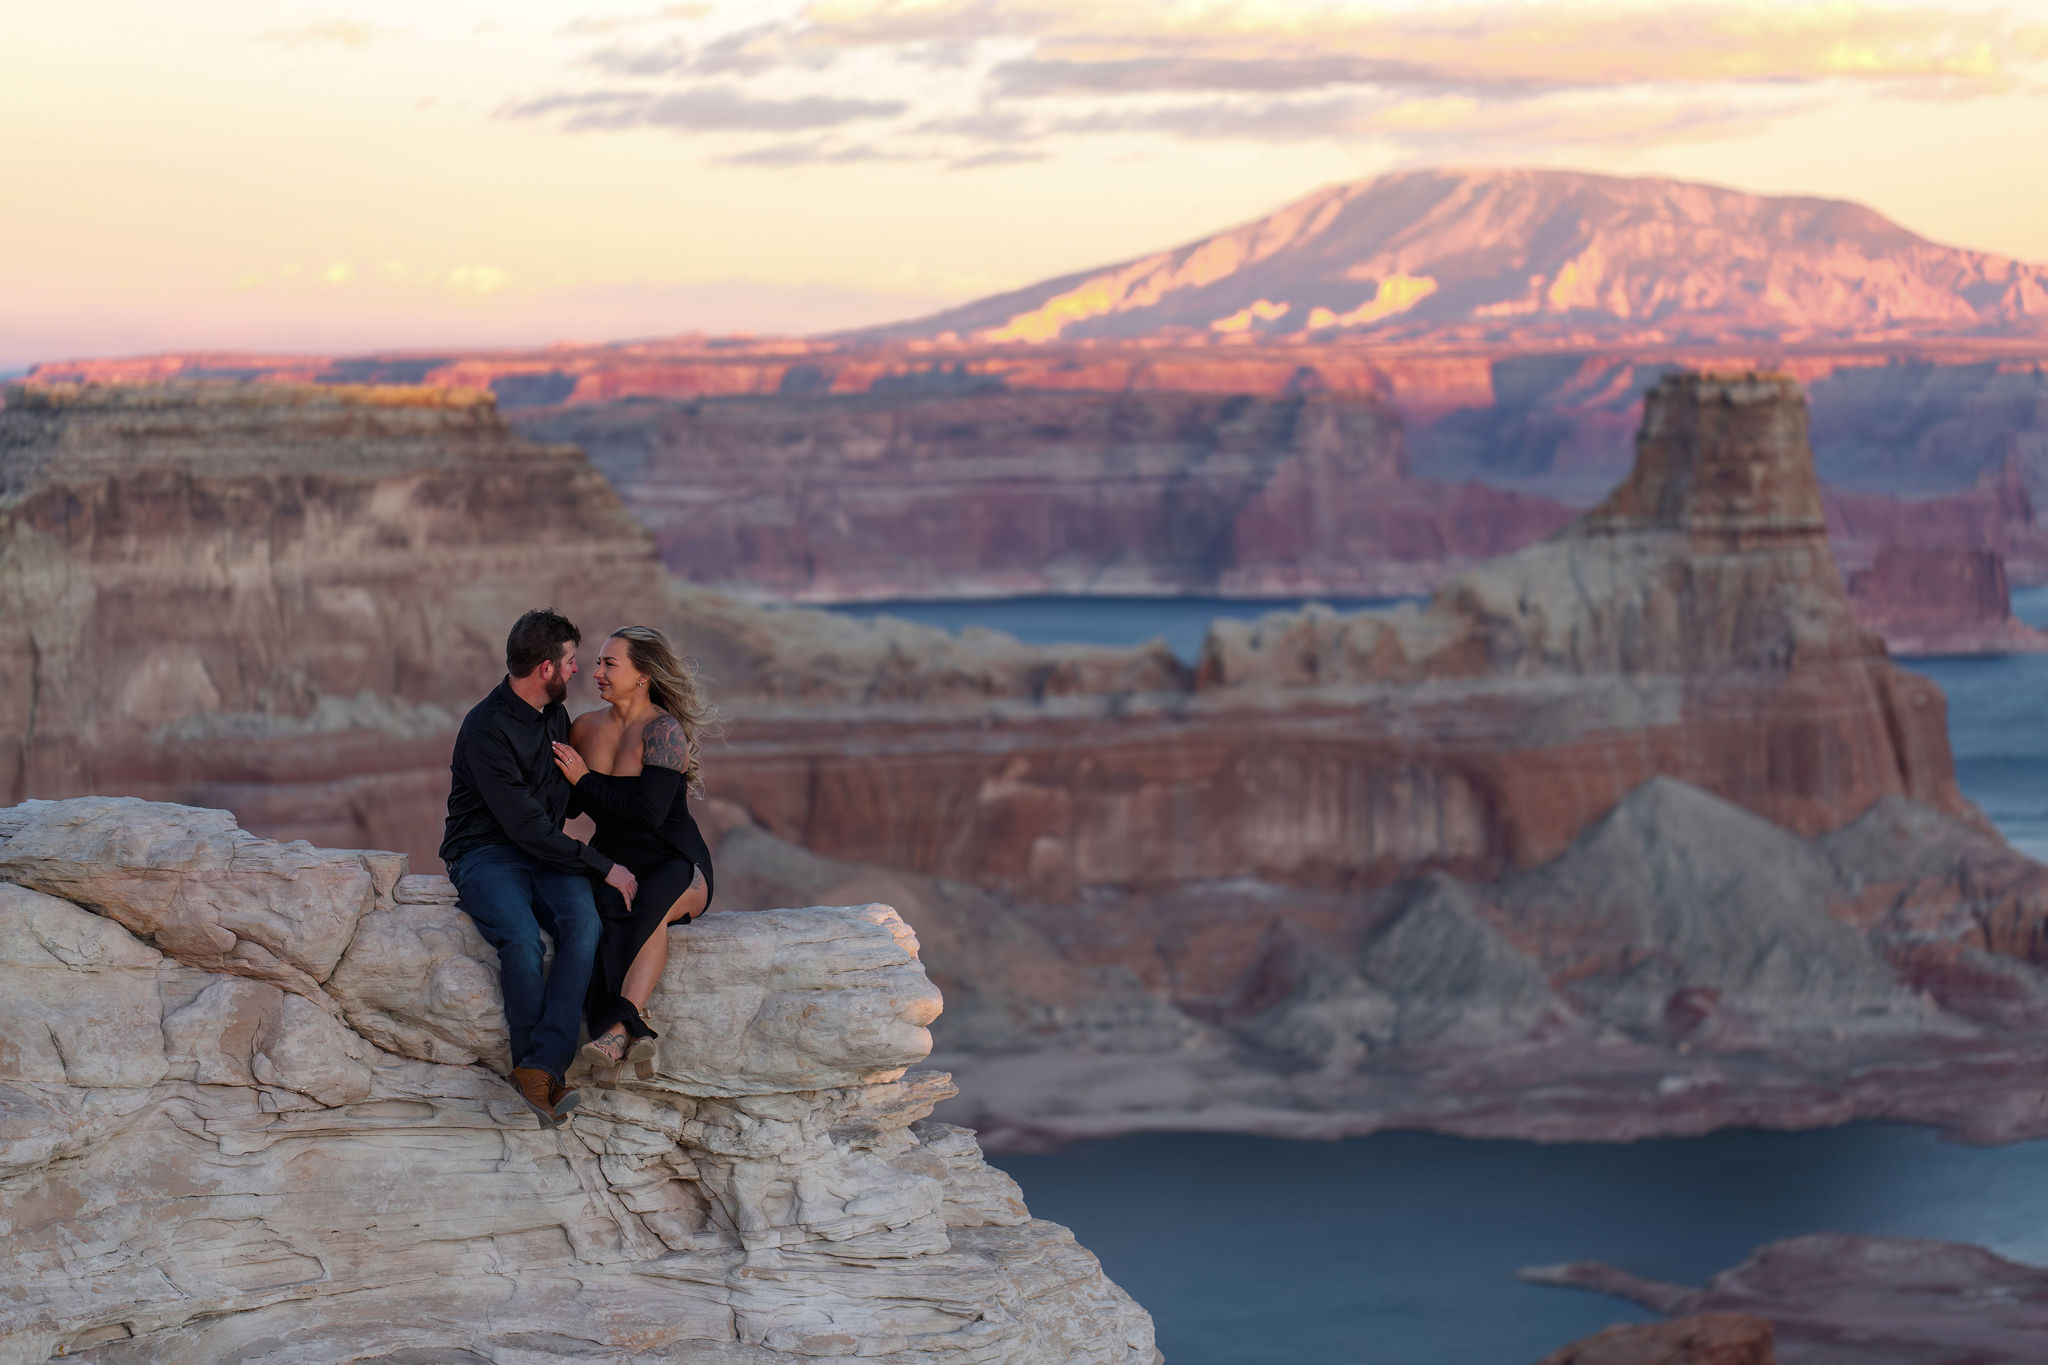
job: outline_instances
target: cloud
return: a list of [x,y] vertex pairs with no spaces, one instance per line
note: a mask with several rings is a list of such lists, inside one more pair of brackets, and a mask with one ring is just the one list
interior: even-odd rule
[[258,41],[274,45],[292,47],[320,45],[333,45],[359,50],[366,48],[384,31],[374,26],[350,20],[338,18],[289,28],[273,29],[259,35]]
[[699,19],[712,13],[712,6],[704,3],[669,4],[659,9],[634,14],[585,16],[579,17],[564,25],[561,31],[568,35],[604,36],[632,28],[669,22]]
[[1211,100],[1160,107],[1111,109],[1063,118],[1053,125],[1056,132],[1074,134],[1163,133],[1182,138],[1235,138],[1282,141],[1358,134],[1365,131],[1371,116],[1364,100],[1343,98],[1252,102]]
[[613,75],[632,77],[695,75],[755,76],[789,66],[820,70],[831,65],[842,54],[835,48],[804,44],[800,31],[780,22],[744,27],[694,45],[677,39],[646,46],[613,45],[591,52],[585,63]]
[[1016,142],[1037,136],[1039,129],[1035,123],[1020,113],[984,110],[971,114],[937,118],[924,121],[914,128],[918,132],[965,138],[992,143]]
[[949,162],[947,170],[962,170],[997,167],[1038,162],[1049,159],[1050,154],[1042,150],[1007,147],[1000,147]]
[[1082,0],[842,0],[810,7],[807,42],[855,48],[1010,37],[1034,40],[1031,56],[1000,69],[997,83],[1016,95],[1192,90],[1276,91],[1334,84],[1407,85],[1432,82],[1463,89],[1618,87],[1657,82],[1924,81],[2003,86],[2015,63],[2036,59],[2048,43],[2048,25],[2015,22],[2006,12],[1927,3],[1879,8],[1855,3],[1765,4],[1750,0],[1578,0],[1541,4],[1484,3],[1397,11],[1336,3],[1307,10],[1246,0],[1190,5],[1157,0],[1108,6]]
[[1238,139],[1292,143],[1306,138],[1377,139],[1397,148],[1415,151],[1471,153],[1480,149],[1520,154],[1549,147],[1617,147],[1739,136],[1767,126],[1770,116],[1791,112],[1796,103],[1780,98],[1767,113],[1741,101],[1603,97],[1599,99],[1487,100],[1455,95],[1396,100],[1338,96],[1311,99],[1262,101],[1208,100],[1154,108],[1099,111],[1056,121],[1054,131],[1072,134],[1162,134],[1183,139]]
[[[824,0],[809,7],[805,18],[822,37],[848,45],[865,46],[917,43],[963,43],[1003,37],[1038,36],[1074,27],[1093,11],[1094,28],[1103,28],[1111,7],[1077,0]],[[1154,9],[1168,8],[1153,0]]]
[[566,114],[561,126],[570,131],[658,127],[687,132],[766,131],[790,132],[835,127],[859,120],[895,116],[910,107],[905,101],[819,96],[787,98],[757,98],[729,85],[706,85],[667,94],[638,91],[596,91],[544,96],[506,106],[500,115],[520,120]]
[[1094,61],[1023,59],[1001,64],[990,75],[994,94],[1005,97],[1033,98],[1057,95],[1113,95],[1170,92],[1280,92],[1348,85],[1447,90],[1488,90],[1508,93],[1531,92],[1560,83],[1522,74],[1484,75],[1396,59],[1337,54],[1250,58],[1171,56]]
[[695,52],[691,45],[680,40],[672,41],[649,47],[609,47],[596,50],[585,59],[587,64],[614,75],[645,77],[678,74],[690,71]]
[[726,165],[782,168],[811,165],[839,165],[912,159],[899,154],[886,152],[867,144],[831,146],[818,141],[790,141],[777,143],[719,158]]
[[[1494,0],[1392,9],[1358,0],[1292,5],[1257,0],[816,0],[782,18],[699,23],[688,38],[605,44],[580,58],[598,77],[592,89],[519,101],[502,112],[513,118],[553,117],[571,131],[665,127],[682,133],[808,132],[912,114],[860,144],[878,154],[968,168],[1014,164],[1044,155],[1048,134],[1249,141],[1356,140],[1469,155],[1477,149],[1644,144],[1746,133],[1811,103],[1863,88],[1890,97],[1951,101],[1978,98],[2022,85],[2048,57],[2048,27],[2001,12],[1926,2],[1873,8],[1854,0],[1672,0]],[[745,165],[825,163],[850,149],[798,139],[738,153]]]

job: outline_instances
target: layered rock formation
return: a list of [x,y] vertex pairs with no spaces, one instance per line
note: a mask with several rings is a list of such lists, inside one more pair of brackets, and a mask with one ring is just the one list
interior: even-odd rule
[[[421,846],[406,822],[445,794],[445,736],[459,714],[502,670],[503,630],[526,607],[553,604],[588,621],[659,617],[666,599],[644,532],[578,451],[537,446],[512,435],[485,396],[430,389],[252,388],[188,385],[145,388],[15,388],[0,419],[0,788],[0,801],[91,792],[159,794],[205,785],[268,827],[348,845]],[[419,772],[403,773],[392,758],[418,746]]]
[[[1151,890],[1247,875],[1307,888],[1370,885],[1434,867],[1487,878],[1555,856],[1587,824],[1652,775],[1681,777],[1806,834],[1838,827],[1884,795],[1901,794],[1959,815],[1939,690],[1887,662],[1880,642],[1857,626],[1828,552],[1797,387],[1782,378],[1674,378],[1651,396],[1635,474],[1607,503],[1552,539],[1453,580],[1426,606],[1344,616],[1317,610],[1213,627],[1192,696],[1113,697],[1020,715],[866,712],[858,750],[844,746],[846,716],[775,711],[775,753],[728,763],[723,790],[776,834],[815,851],[1059,900],[1089,886]],[[892,773],[875,755],[905,755]]]
[[1717,1312],[1693,1315],[1658,1324],[1620,1324],[1553,1352],[1536,1365],[1780,1365],[1770,1322],[1746,1313]]
[[1530,542],[1563,522],[1566,510],[1542,498],[1409,476],[1399,421],[1370,395],[1303,394],[1273,399],[1240,395],[1011,392],[964,375],[955,392],[873,390],[863,395],[701,399],[685,403],[570,406],[524,418],[522,428],[545,439],[581,443],[656,536],[665,565],[687,581],[778,600],[980,595],[1050,592],[1407,595],[1429,590],[1447,573]]
[[1157,1362],[1150,1322],[1063,1228],[1030,1218],[1014,1183],[983,1163],[972,1134],[926,1117],[953,1089],[943,1073],[907,1071],[924,1058],[940,1000],[920,969],[917,938],[887,905],[717,914],[679,934],[653,1009],[665,1039],[654,1079],[611,1089],[591,1084],[566,1126],[539,1130],[502,1079],[504,1027],[493,958],[438,877],[408,875],[403,857],[278,844],[243,833],[224,812],[95,798],[0,809],[0,1355],[19,1361],[641,1360],[656,1357],[758,1365],[838,1355],[897,1362]]
[[1850,576],[1847,585],[1858,622],[1882,635],[1894,655],[1980,654],[2037,652],[2048,648],[2048,634],[2014,618],[2004,559],[1993,551],[1946,548],[1918,549],[1888,544],[1869,567]]
[[[294,357],[194,355],[61,363],[37,369],[46,382],[256,379],[292,383],[404,382],[493,391],[522,428],[591,441],[606,469],[633,486],[638,507],[690,575],[758,594],[797,591],[898,595],[1126,585],[1331,594],[1436,585],[1479,545],[1512,550],[1554,527],[1562,514],[1438,480],[1474,479],[1584,506],[1626,473],[1643,395],[1672,368],[1782,369],[1808,384],[1836,547],[1845,571],[1867,567],[1884,544],[1997,551],[2020,584],[2048,576],[2048,539],[2035,524],[2026,485],[2048,478],[2048,401],[2041,344],[1966,338],[1853,343],[1803,338],[1588,349],[1584,342],[1477,347],[1422,339],[1399,345],[1271,341],[1245,347],[1188,340],[1004,345],[692,339],[474,356]],[[1404,424],[1414,476],[1397,485],[1378,481],[1338,528],[1289,512],[1261,523],[1286,537],[1276,543],[1215,510],[1240,503],[1246,473],[1206,461],[1202,432],[1215,428],[1228,446],[1307,396],[1341,407],[1352,399]],[[1207,519],[1161,535],[1161,510],[1121,483],[1123,458],[1188,468]],[[928,505],[916,482],[938,468],[911,454],[942,455],[948,479],[979,511],[960,523],[905,519]],[[873,546],[846,532],[856,521],[919,542],[915,570],[878,578]],[[1083,545],[1061,529],[1084,525],[1107,540]],[[743,450],[763,462],[766,479],[730,458]],[[1301,555],[1303,543],[1342,551]],[[894,452],[870,467],[863,453]]]
[[1213,628],[1191,700],[1127,697],[1109,714],[1066,705],[977,716],[971,737],[929,706],[908,717],[872,710],[853,754],[832,751],[822,722],[780,710],[773,760],[728,767],[720,792],[739,805],[718,856],[747,894],[795,896],[881,885],[957,951],[945,967],[970,1020],[955,1058],[977,1115],[1011,1141],[1181,1123],[1321,1134],[1397,1124],[1496,1134],[1603,1137],[1751,1122],[1806,1124],[1877,1112],[1989,1135],[2035,1131],[2042,928],[2048,873],[2005,848],[1954,790],[1939,691],[1892,666],[1854,615],[1830,558],[1795,385],[1768,376],[1674,377],[1651,395],[1632,479],[1565,533],[1451,582],[1426,607],[1344,616],[1317,610]]
[[[307,457],[282,448],[209,470],[200,415],[260,409],[262,393],[69,394],[11,406],[9,589],[36,603],[26,656],[41,678],[79,679],[86,644],[100,671],[69,691],[76,742],[118,740],[60,775],[139,793],[230,805],[258,832],[434,848],[454,713],[494,682],[505,621],[558,589],[558,563],[597,564],[593,635],[629,614],[674,628],[707,666],[733,734],[707,757],[721,906],[886,901],[905,911],[956,1006],[939,1039],[969,1089],[959,1104],[1009,1142],[1179,1124],[1324,1134],[1397,1124],[1496,1134],[1614,1136],[1743,1122],[1816,1123],[1881,1112],[1983,1136],[2031,1131],[2040,1052],[2043,873],[1993,837],[1954,788],[1939,691],[1892,666],[1854,617],[1829,553],[1796,385],[1777,377],[1674,377],[1651,394],[1634,474],[1602,507],[1547,541],[1463,574],[1425,605],[1347,616],[1316,610],[1215,628],[1197,671],[1163,649],[1055,650],[800,610],[770,611],[664,585],[649,545],[614,559],[632,523],[600,480],[555,513],[562,560],[531,554],[524,520],[493,515],[483,494],[508,464],[588,477],[569,452],[511,442],[485,406],[468,409],[475,458],[431,465],[473,512],[444,535],[395,473],[281,505],[283,468],[349,469],[346,440]],[[294,604],[330,577],[362,594],[358,617],[321,616],[320,650],[382,660],[394,635],[418,666],[368,690],[344,671],[306,676],[286,611],[245,613],[192,673],[150,662],[177,645],[178,600]],[[96,506],[66,467],[149,484],[155,449],[186,463],[148,521],[24,520],[23,507]],[[318,409],[367,445],[388,412],[444,411],[413,396],[285,391],[281,424]],[[137,721],[119,699],[187,696],[159,678],[206,677],[199,710]],[[123,443],[128,411],[181,413],[184,446]],[[305,506],[327,541],[270,531],[273,505]],[[264,540],[204,516],[241,506]],[[68,442],[97,452],[66,463],[37,454]],[[152,609],[113,614],[140,583]],[[325,541],[357,547],[346,560],[317,558]],[[153,527],[214,528],[174,543]],[[58,742],[37,722],[28,755]]]
[[1894,797],[1833,834],[1810,841],[1695,788],[1660,778],[1633,793],[1554,861],[1486,883],[1433,874],[1368,892],[1318,891],[1251,876],[1120,896],[1098,889],[1065,902],[1037,901],[804,852],[731,815],[714,823],[722,888],[745,900],[890,898],[918,928],[951,1007],[939,1051],[964,1088],[956,1111],[1000,1145],[1034,1144],[1143,1128],[1211,1128],[1319,1138],[1395,1127],[1552,1140],[1612,1140],[1738,1125],[1818,1127],[1865,1115],[1929,1123],[1978,1141],[2042,1135],[2048,1053],[2048,873],[1978,828]]
[[390,846],[434,867],[453,725],[501,674],[504,630],[527,607],[553,604],[583,624],[593,649],[601,632],[637,620],[676,630],[722,692],[830,708],[925,700],[960,706],[1186,689],[1186,670],[1165,651],[1029,650],[1006,638],[869,625],[809,612],[777,617],[708,594],[680,592],[664,575],[648,536],[578,450],[534,445],[508,432],[488,396],[422,389],[190,385],[14,389],[0,419],[0,720],[11,751],[0,757],[0,800],[113,792],[228,806],[265,833],[350,846]]
[[[1525,1281],[1610,1294],[1677,1318],[1662,1329],[1666,1336],[1699,1331],[1698,1323],[1768,1320],[1779,1365],[1952,1365],[1963,1360],[1988,1365],[2029,1365],[2040,1358],[2042,1334],[2048,1330],[2048,1271],[2008,1260],[1977,1247],[1921,1239],[1819,1234],[1769,1244],[1701,1288],[1646,1280],[1600,1262],[1533,1268],[1520,1272]],[[1549,1359],[1591,1365],[1650,1365],[1689,1359],[1721,1365],[1722,1356],[1677,1357],[1656,1353],[1657,1329],[1615,1329],[1606,1352],[1593,1348],[1600,1336]],[[1730,1355],[1729,1365],[1771,1358]],[[1631,1343],[1642,1348],[1634,1355],[1622,1348]]]

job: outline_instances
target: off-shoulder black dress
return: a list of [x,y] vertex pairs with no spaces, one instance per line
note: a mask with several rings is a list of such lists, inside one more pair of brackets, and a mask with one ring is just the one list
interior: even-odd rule
[[615,1023],[623,1024],[630,1037],[657,1037],[641,1018],[638,1009],[620,993],[627,972],[638,953],[700,869],[705,879],[707,910],[714,886],[707,843],[688,807],[684,775],[669,767],[649,765],[639,775],[626,777],[590,772],[574,785],[576,795],[597,826],[592,847],[633,872],[639,887],[631,907],[614,887],[600,881],[595,889],[602,930],[586,998],[585,1012],[590,1038],[598,1038]]

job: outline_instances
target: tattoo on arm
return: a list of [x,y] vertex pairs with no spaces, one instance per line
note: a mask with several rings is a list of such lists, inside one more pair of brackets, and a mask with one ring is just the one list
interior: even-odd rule
[[659,715],[647,725],[643,735],[643,761],[645,765],[666,767],[679,772],[687,772],[690,761],[689,745],[680,725],[670,715]]

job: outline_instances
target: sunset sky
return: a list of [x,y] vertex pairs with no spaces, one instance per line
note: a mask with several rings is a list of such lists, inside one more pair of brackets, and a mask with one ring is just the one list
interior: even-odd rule
[[11,12],[0,50],[0,145],[8,190],[0,223],[0,372],[66,356],[200,348],[349,349],[604,340],[692,331],[811,331],[893,318],[1166,246],[1260,215],[1321,185],[1407,166],[1540,164],[1701,179],[1749,190],[1853,197],[1938,240],[2048,262],[2048,0],[2022,4],[1353,4],[1070,0],[839,0],[658,5],[285,0],[70,0]]

